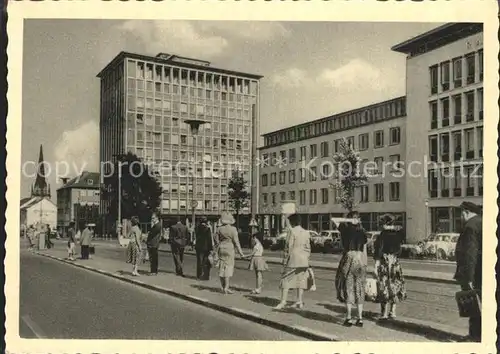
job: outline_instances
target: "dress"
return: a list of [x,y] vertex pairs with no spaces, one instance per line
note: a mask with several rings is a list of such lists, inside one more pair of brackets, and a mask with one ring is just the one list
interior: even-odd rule
[[256,240],[256,242],[253,248],[253,255],[251,260],[250,261],[249,268],[250,270],[261,271],[266,271],[268,270],[268,266],[266,262],[263,257],[263,247],[260,241]]
[[399,255],[401,250],[402,236],[401,231],[389,230],[383,230],[375,242],[375,247],[374,258],[379,261],[379,265],[377,269],[377,301],[383,303],[396,303],[405,300],[407,296],[405,286],[403,271],[399,261]]
[[343,303],[354,304],[363,304],[365,299],[366,265],[363,254],[363,250],[367,240],[365,232],[363,230],[352,225],[341,225],[340,229],[344,253],[340,261],[336,275],[335,284],[338,300]]
[[234,226],[230,225],[222,225],[217,231],[215,237],[215,241],[217,249],[219,261],[219,276],[228,278],[232,276],[234,272],[235,260],[235,246],[241,250],[237,230]]
[[128,246],[127,249],[127,263],[129,263],[135,266],[139,264],[141,256],[139,249],[138,242],[140,242],[141,235],[141,231],[137,225],[136,225],[131,228],[131,230],[129,236],[130,241]]
[[281,277],[280,288],[285,289],[308,289],[310,246],[310,234],[300,226],[296,226],[288,231],[285,248],[284,267]]

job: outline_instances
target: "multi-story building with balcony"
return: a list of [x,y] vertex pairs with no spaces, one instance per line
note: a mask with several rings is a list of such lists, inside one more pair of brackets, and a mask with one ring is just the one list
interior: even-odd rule
[[406,125],[406,97],[399,97],[394,99],[323,118],[299,125],[264,134],[264,146],[260,148],[261,166],[260,170],[259,213],[259,223],[273,234],[282,230],[284,223],[281,213],[281,202],[285,200],[295,200],[297,207],[297,213],[301,214],[301,221],[304,228],[318,231],[332,229],[331,217],[344,215],[345,211],[338,200],[335,189],[330,187],[334,177],[333,155],[337,152],[340,140],[344,138],[361,154],[361,169],[369,176],[367,183],[356,190],[356,197],[362,222],[367,230],[378,229],[379,215],[389,212],[398,215],[403,228],[405,220],[405,189],[404,174],[394,172],[406,155],[405,147]]
[[[154,57],[125,52],[121,52],[98,74],[101,84],[100,139],[100,156],[101,164],[106,161],[115,161],[117,155],[132,152],[139,156],[144,162],[162,166],[159,170],[163,192],[161,208],[163,218],[179,216],[189,218],[194,206],[197,215],[203,215],[215,220],[221,212],[229,209],[228,194],[228,183],[232,170],[237,168],[248,182],[249,187],[255,188],[258,178],[257,171],[252,169],[252,162],[257,156],[257,143],[259,136],[259,80],[262,76],[212,67],[209,62],[162,53]],[[204,121],[197,135],[193,137],[186,121],[195,119]],[[243,210],[243,215],[257,210],[257,195],[255,191],[248,210]],[[101,199],[101,213],[105,214],[110,201]],[[196,184],[192,182],[196,173]],[[196,160],[196,170],[192,165]]]
[[431,232],[459,232],[461,227],[461,212],[459,206],[465,199],[482,205],[483,185],[482,175],[483,137],[483,25],[478,23],[449,23],[397,45],[391,49],[407,55],[406,79],[407,85],[406,162],[413,161],[412,176],[406,177],[406,203],[408,239],[415,241],[423,239]]

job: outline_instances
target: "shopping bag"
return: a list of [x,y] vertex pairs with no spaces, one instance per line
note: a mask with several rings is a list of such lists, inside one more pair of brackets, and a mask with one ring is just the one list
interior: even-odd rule
[[367,278],[365,284],[365,300],[375,302],[377,297],[377,286],[376,279],[372,278]]
[[457,292],[455,296],[458,307],[460,317],[479,317],[481,314],[481,302],[480,295],[479,291],[475,289],[465,290]]
[[216,251],[211,251],[208,256],[208,260],[211,266],[213,267],[217,267],[219,262],[218,256]]
[[149,262],[149,253],[147,249],[148,248],[143,247],[142,250],[142,258],[141,256],[143,263]]
[[307,290],[310,291],[316,291],[316,287],[314,274],[311,268],[309,268],[308,271],[307,286]]

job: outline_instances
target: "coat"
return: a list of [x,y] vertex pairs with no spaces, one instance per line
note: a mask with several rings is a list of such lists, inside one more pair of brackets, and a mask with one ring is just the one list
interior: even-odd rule
[[462,284],[472,283],[475,289],[480,289],[482,284],[482,216],[477,215],[468,220],[464,226],[464,228],[458,239],[455,252],[457,265],[454,279],[455,279]]
[[146,242],[147,247],[152,248],[157,248],[159,247],[162,234],[161,224],[158,221],[152,228],[148,233],[147,239]]
[[85,246],[90,246],[92,238],[92,232],[87,228],[85,228],[81,234],[80,241],[80,245]]
[[212,250],[213,249],[212,240],[212,236],[210,228],[206,225],[202,224],[197,227],[195,233],[196,237],[195,250],[201,252],[208,252]]
[[174,246],[180,247],[184,247],[188,244],[189,238],[190,240],[189,235],[188,228],[184,225],[179,222],[177,223],[171,227],[170,235],[171,245]]
[[290,268],[305,268],[309,267],[309,261],[311,250],[310,239],[310,235],[309,231],[305,230],[300,226],[295,226],[288,231],[287,240],[286,239],[284,266]]

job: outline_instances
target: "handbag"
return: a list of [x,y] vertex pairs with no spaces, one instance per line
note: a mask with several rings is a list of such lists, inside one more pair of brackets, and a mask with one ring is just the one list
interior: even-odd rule
[[307,286],[307,290],[310,291],[316,291],[316,286],[315,282],[314,273],[313,273],[311,268],[309,268],[308,271]]
[[480,292],[474,288],[470,290],[463,290],[456,293],[455,296],[458,307],[460,317],[481,317],[481,303]]
[[94,246],[90,246],[89,249],[89,254],[95,254],[95,247]]
[[365,284],[365,300],[368,301],[375,302],[377,298],[377,284],[376,279],[372,278],[367,278]]

